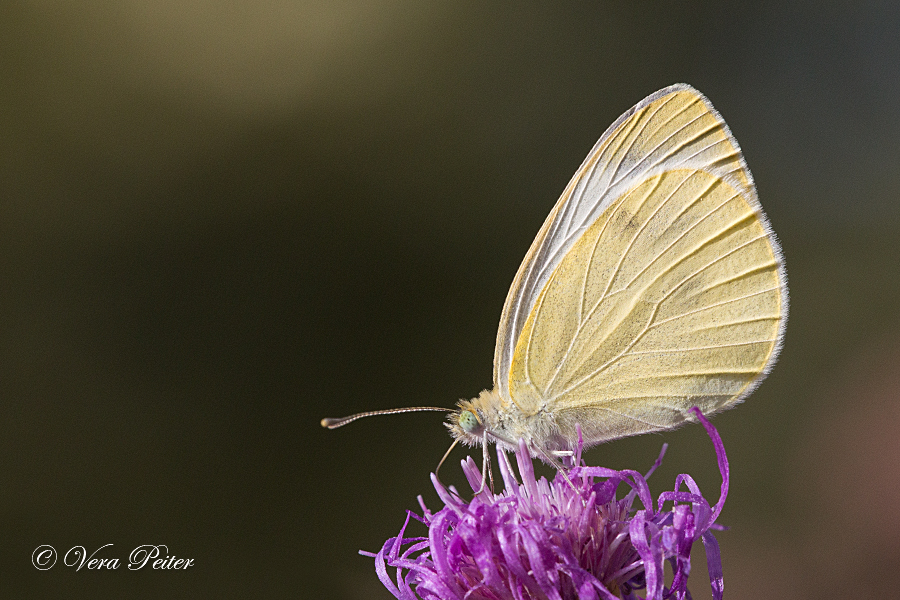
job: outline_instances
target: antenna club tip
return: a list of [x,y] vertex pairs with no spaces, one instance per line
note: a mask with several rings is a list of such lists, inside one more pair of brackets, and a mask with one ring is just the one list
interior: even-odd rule
[[330,428],[331,424],[333,423],[334,419],[330,418],[324,418],[320,420],[320,425],[325,428]]

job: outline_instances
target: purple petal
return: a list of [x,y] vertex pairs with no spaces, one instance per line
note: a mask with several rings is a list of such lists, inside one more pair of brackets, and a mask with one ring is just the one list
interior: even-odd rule
[[502,450],[498,452],[498,464],[504,484],[505,489],[510,492],[515,493],[519,486],[514,474],[506,452]]
[[645,480],[649,478],[661,464],[668,447],[668,443],[664,443],[658,456],[655,462],[644,476]]
[[647,523],[645,517],[646,511],[642,510],[636,513],[629,526],[629,532],[632,543],[643,561],[647,592],[646,598],[656,598],[661,595],[657,593],[658,589],[661,585],[661,575],[659,566],[656,564],[654,555],[650,543],[648,543],[645,530]]
[[713,510],[710,522],[714,522],[718,517],[723,507],[729,488],[729,466],[723,443],[717,431],[703,415],[699,408],[694,407],[689,411],[694,413],[700,421],[706,430],[713,443],[720,472],[723,480],[721,486],[720,497]]
[[462,469],[472,490],[476,492],[480,490],[482,481],[482,472],[478,469],[477,465],[471,456],[467,456],[461,463]]
[[522,484],[525,488],[529,496],[536,497],[537,493],[537,486],[535,478],[533,465],[528,448],[524,440],[520,438],[519,442],[520,446],[519,450],[516,454],[518,468],[522,480]]
[[528,569],[522,562],[518,541],[521,537],[518,528],[513,526],[500,527],[497,532],[503,557],[506,565],[511,573],[521,585],[520,587],[528,589],[532,596],[540,597],[541,593],[540,588],[534,578],[529,574]]
[[[400,592],[398,588],[393,582],[387,572],[385,556],[388,547],[393,545],[395,538],[391,538],[385,542],[382,548],[377,554],[375,558],[376,573],[379,579],[388,590],[393,595],[400,600],[415,600],[414,597],[408,597]],[[398,579],[400,576],[400,571],[398,571]]]
[[445,506],[454,510],[455,512],[460,513],[463,511],[465,505],[461,499],[460,499],[441,484],[433,472],[431,476],[432,483],[441,501],[444,502]]
[[563,600],[555,584],[556,571],[547,569],[542,556],[542,550],[541,546],[538,542],[525,527],[521,527],[519,532],[523,547],[528,557],[530,570],[541,589],[544,593],[553,600]]
[[458,519],[455,513],[449,512],[441,512],[436,514],[429,531],[429,536],[433,563],[440,582],[449,592],[458,596],[462,596],[464,592],[458,587],[449,559],[447,551],[442,542],[446,532]]
[[724,580],[719,547],[717,541],[711,532],[707,531],[702,536],[703,541],[707,556],[707,563],[710,576],[710,581],[714,600],[722,600],[724,588]]

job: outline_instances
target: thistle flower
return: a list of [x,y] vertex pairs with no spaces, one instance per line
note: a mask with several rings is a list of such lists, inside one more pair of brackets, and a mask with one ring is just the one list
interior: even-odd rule
[[[723,581],[718,545],[710,530],[723,528],[715,523],[727,496],[729,471],[723,444],[715,429],[696,408],[692,410],[712,439],[723,482],[718,502],[711,507],[690,475],[677,476],[674,491],[662,493],[655,504],[646,480],[661,462],[667,445],[645,477],[636,471],[584,466],[582,459],[580,434],[573,467],[550,481],[535,478],[532,461],[524,441],[515,455],[521,482],[517,480],[504,451],[497,453],[505,490],[496,494],[486,489],[467,502],[432,475],[432,482],[445,507],[432,514],[420,496],[421,517],[410,510],[398,536],[387,540],[378,554],[361,553],[375,558],[378,578],[398,600],[424,600],[637,599],[637,589],[648,599],[691,599],[687,586],[692,545],[699,539],[704,542],[714,599],[722,599]],[[482,474],[470,456],[462,466],[473,492],[481,488]],[[428,526],[429,537],[403,537],[412,517]],[[673,576],[670,588],[665,586],[664,562],[670,563]],[[631,488],[620,500],[616,496],[622,482]],[[389,576],[387,567],[396,568],[396,583]]]

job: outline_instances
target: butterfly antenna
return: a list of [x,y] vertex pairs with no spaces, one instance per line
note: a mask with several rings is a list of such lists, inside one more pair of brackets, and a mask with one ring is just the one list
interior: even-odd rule
[[438,407],[408,407],[404,408],[400,408],[363,412],[341,418],[323,418],[320,422],[321,426],[330,429],[335,429],[356,420],[366,417],[380,415],[395,414],[411,412],[433,411],[454,412],[453,409]]

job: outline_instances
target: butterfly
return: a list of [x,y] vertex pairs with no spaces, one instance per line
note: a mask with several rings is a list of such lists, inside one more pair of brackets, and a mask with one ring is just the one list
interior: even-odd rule
[[[779,244],[758,201],[754,183],[739,146],[722,118],[703,95],[686,84],[677,84],[653,93],[618,118],[598,140],[563,192],[538,233],[516,275],[503,308],[494,357],[494,387],[473,399],[460,401],[446,423],[456,441],[486,447],[492,442],[514,451],[523,439],[533,456],[554,464],[573,452],[580,439],[584,447],[627,436],[673,428],[696,419],[688,411],[696,405],[705,416],[736,405],[751,393],[773,366],[782,345],[788,309],[786,272]],[[445,408],[413,407],[363,413],[340,419],[322,419],[322,425],[333,429],[364,416]]]

